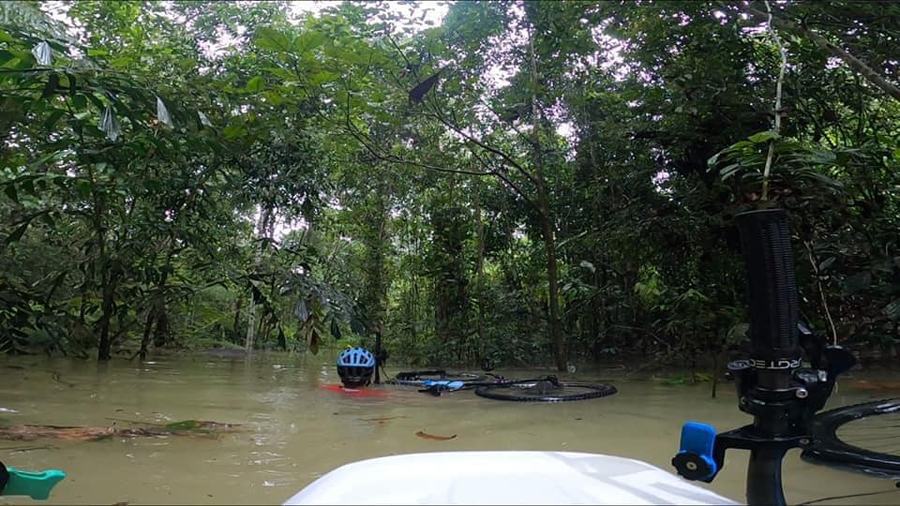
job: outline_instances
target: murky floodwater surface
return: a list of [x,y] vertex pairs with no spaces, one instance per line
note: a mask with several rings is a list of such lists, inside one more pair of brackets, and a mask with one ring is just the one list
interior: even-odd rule
[[[456,450],[550,450],[595,452],[640,459],[670,471],[682,423],[690,418],[711,423],[721,430],[748,423],[748,417],[737,410],[732,385],[723,385],[718,399],[709,399],[709,384],[670,386],[649,380],[613,380],[620,392],[612,397],[560,404],[526,404],[482,399],[467,391],[436,398],[407,387],[386,387],[388,396],[359,398],[319,388],[339,382],[328,352],[317,358],[261,354],[248,358],[166,357],[143,363],[116,360],[110,363],[33,357],[0,360],[0,424],[5,425],[128,426],[127,420],[163,423],[192,419],[241,424],[241,430],[215,439],[188,437],[118,438],[95,442],[41,441],[0,441],[2,462],[21,469],[63,468],[69,476],[54,489],[50,503],[139,504],[155,503],[236,504],[280,503],[318,477],[340,465],[367,458],[405,453]],[[784,463],[784,483],[789,502],[796,503],[824,497],[891,489],[893,482],[802,462],[794,451]],[[713,484],[703,486],[737,500],[743,500],[747,452],[729,451],[725,468]],[[891,394],[841,387],[828,406],[845,405]],[[866,497],[865,504],[897,504],[900,493]],[[416,436],[417,431],[456,438],[446,441],[426,440]],[[5,503],[32,502],[22,498],[2,498]],[[862,498],[827,503],[859,504]],[[537,373],[520,371],[511,375],[524,378]],[[588,374],[578,376],[579,380],[597,379]]]

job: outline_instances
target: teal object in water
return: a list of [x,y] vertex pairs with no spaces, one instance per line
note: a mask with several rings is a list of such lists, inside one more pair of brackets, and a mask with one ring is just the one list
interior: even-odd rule
[[9,466],[5,468],[8,479],[0,491],[0,495],[9,496],[28,496],[36,500],[43,500],[48,499],[50,492],[54,486],[66,477],[66,472],[59,470],[49,470],[38,472],[22,471]]

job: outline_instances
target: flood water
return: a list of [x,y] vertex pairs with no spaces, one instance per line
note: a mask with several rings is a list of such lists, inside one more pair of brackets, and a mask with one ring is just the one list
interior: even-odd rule
[[[575,375],[579,380],[612,379],[620,391],[614,397],[559,404],[528,404],[481,399],[468,391],[435,398],[408,387],[386,387],[388,396],[359,398],[319,388],[339,381],[332,365],[334,351],[324,350],[319,357],[259,354],[251,358],[163,357],[144,363],[115,360],[107,364],[69,359],[36,357],[0,358],[0,425],[130,426],[114,419],[164,423],[192,419],[241,424],[240,431],[214,439],[180,436],[110,439],[94,442],[0,440],[0,458],[6,465],[24,469],[63,469],[69,476],[55,488],[49,504],[138,504],[253,504],[282,502],[316,478],[341,465],[362,459],[405,453],[462,450],[552,450],[602,453],[641,459],[669,471],[682,423],[690,418],[711,423],[721,430],[745,424],[750,419],[737,410],[732,384],[723,384],[717,399],[709,399],[709,384],[670,386],[648,378],[623,380],[621,370]],[[832,496],[892,489],[893,482],[803,462],[794,451],[784,463],[784,481],[788,501],[796,503]],[[703,486],[742,502],[748,452],[729,451],[725,468],[713,484]],[[855,390],[850,385],[864,376],[845,379],[828,405],[834,407],[898,393]],[[900,492],[821,504],[898,504]],[[457,438],[446,441],[427,440],[416,436],[417,431]],[[33,502],[22,498],[1,498],[0,504]],[[528,377],[536,371],[515,371],[511,376]]]

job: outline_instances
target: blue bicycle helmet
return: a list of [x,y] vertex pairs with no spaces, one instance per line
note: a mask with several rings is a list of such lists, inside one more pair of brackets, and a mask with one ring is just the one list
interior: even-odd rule
[[350,388],[357,388],[363,386],[368,385],[374,372],[376,364],[375,358],[371,352],[364,348],[359,347],[345,349],[340,355],[337,361],[337,372],[344,386]]

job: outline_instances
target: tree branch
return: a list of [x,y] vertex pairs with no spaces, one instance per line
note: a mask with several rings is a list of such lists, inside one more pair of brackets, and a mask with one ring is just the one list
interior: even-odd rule
[[506,164],[516,169],[534,184],[538,184],[536,178],[530,173],[520,164],[514,160],[506,153],[499,149],[489,145],[462,130],[459,126],[454,124],[447,120],[445,116],[437,105],[433,101],[429,103],[435,113],[435,118],[437,119],[448,128],[483,149],[497,155],[504,160]]
[[[841,60],[850,67],[858,72],[867,80],[888,95],[900,101],[900,88],[886,80],[869,66],[845,50],[837,46],[821,35],[804,26],[788,20],[773,17],[772,22],[778,29],[789,31],[803,36]],[[747,14],[761,21],[767,20],[769,15],[747,5],[742,10]]]

